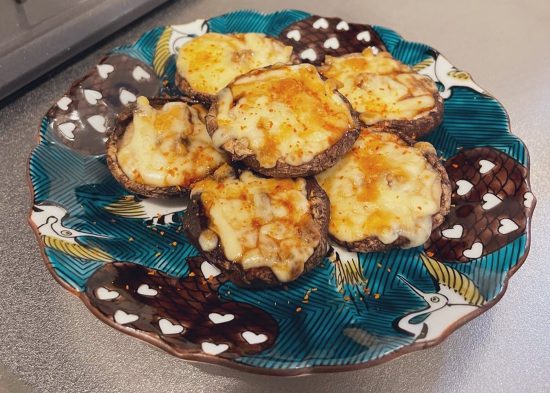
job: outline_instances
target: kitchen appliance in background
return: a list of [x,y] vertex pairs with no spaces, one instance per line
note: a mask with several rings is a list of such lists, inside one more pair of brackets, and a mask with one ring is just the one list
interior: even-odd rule
[[0,0],[0,100],[44,74],[51,69],[158,6],[169,0]]

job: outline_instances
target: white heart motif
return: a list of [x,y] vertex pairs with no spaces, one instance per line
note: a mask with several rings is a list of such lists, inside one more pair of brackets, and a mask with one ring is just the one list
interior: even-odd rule
[[324,18],[319,18],[312,24],[313,28],[318,29],[327,29],[329,25],[328,21]]
[[518,229],[519,227],[513,220],[506,218],[501,220],[500,221],[500,225],[498,229],[498,232],[502,234],[507,234],[512,232]]
[[475,259],[481,256],[483,251],[483,247],[482,243],[479,242],[475,242],[470,249],[467,249],[463,251],[463,255],[468,258],[471,259]]
[[470,192],[470,191],[473,187],[473,184],[466,180],[462,179],[456,182],[457,188],[457,194],[461,196],[465,195]]
[[109,74],[113,72],[114,71],[114,67],[112,65],[108,64],[100,64],[96,66],[99,74],[103,79],[107,79]]
[[298,30],[294,29],[294,30],[289,31],[286,36],[288,39],[292,39],[295,41],[299,41],[301,38],[301,34]]
[[143,284],[139,286],[137,290],[137,293],[144,296],[148,296],[153,297],[157,295],[158,293],[158,291],[152,288],[150,288],[148,284]]
[[127,106],[129,103],[134,102],[137,100],[137,97],[132,93],[125,89],[122,89],[120,92],[119,97],[120,101],[123,105]]
[[363,31],[359,33],[358,33],[356,37],[358,41],[365,41],[367,42],[371,40],[371,36],[369,31]]
[[323,47],[329,49],[338,49],[340,46],[338,39],[335,37],[331,37],[324,42]]
[[104,116],[100,115],[96,115],[89,117],[87,120],[92,127],[97,131],[103,133],[107,130],[105,124],[106,120]]
[[68,106],[72,101],[72,99],[68,97],[65,96],[58,100],[57,105],[60,109],[65,110],[69,109],[68,108]]
[[499,197],[491,193],[486,193],[482,198],[484,202],[481,207],[485,210],[489,210],[501,203],[502,201]]
[[158,320],[159,327],[164,335],[169,335],[182,333],[184,329],[184,327],[178,324],[174,324],[170,321],[167,319],[162,319]]
[[140,318],[137,315],[133,314],[129,314],[125,312],[122,310],[117,310],[114,314],[114,321],[122,325],[134,322]]
[[74,123],[70,122],[66,122],[58,125],[57,128],[62,134],[63,136],[69,140],[74,140],[74,135],[73,131],[76,129],[76,125]]
[[341,30],[347,31],[349,30],[349,26],[347,22],[342,20],[342,21],[339,22],[336,27],[336,30],[340,31]]
[[463,228],[460,224],[455,224],[452,228],[446,229],[441,232],[444,237],[451,239],[458,239],[462,237],[463,232]]
[[482,174],[484,174],[488,172],[495,167],[495,164],[487,160],[481,160],[479,161],[480,167],[479,172]]
[[116,291],[112,291],[104,287],[100,287],[96,289],[96,295],[98,299],[102,300],[106,300],[108,301],[116,299],[120,294]]
[[255,344],[259,344],[264,342],[267,341],[268,337],[264,334],[257,334],[253,332],[249,331],[246,331],[242,333],[242,337],[250,344],[254,345]]
[[222,353],[226,351],[230,347],[226,344],[216,344],[208,342],[203,342],[201,345],[202,351],[208,354],[213,355],[217,355]]
[[146,71],[140,66],[138,66],[140,65],[136,66],[132,72],[132,77],[138,82],[142,80],[148,80],[151,78],[150,74]]
[[89,89],[84,89],[84,96],[87,102],[91,105],[96,105],[98,100],[102,98],[102,94],[98,91]]
[[315,51],[311,48],[308,48],[300,53],[300,58],[304,60],[308,60],[312,62],[316,60],[317,59],[317,55]]
[[208,262],[204,261],[201,265],[201,271],[204,277],[207,279],[210,277],[215,277],[222,273],[221,272],[218,268]]
[[526,208],[530,208],[534,199],[534,195],[530,192],[526,192],[524,195],[524,205]]
[[234,315],[232,314],[224,314],[224,315],[217,313],[210,313],[208,317],[215,324],[220,324],[228,322],[234,319]]

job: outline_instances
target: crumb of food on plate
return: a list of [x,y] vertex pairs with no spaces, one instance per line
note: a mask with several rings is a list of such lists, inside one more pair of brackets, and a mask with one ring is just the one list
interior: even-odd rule
[[[348,154],[333,167],[317,176],[317,180],[329,197],[331,204],[331,214],[329,228],[329,234],[334,241],[350,250],[366,252],[386,250],[395,247],[407,248],[419,246],[428,239],[433,228],[441,224],[449,209],[450,197],[450,185],[445,171],[435,154],[435,149],[425,142],[408,141],[394,133],[372,132],[364,128],[362,133]],[[377,261],[377,267],[382,269],[382,264]]]
[[370,47],[359,53],[354,53],[338,57],[327,56],[324,64],[319,70],[325,77],[337,80],[342,85],[338,89],[350,102],[353,108],[359,112],[359,117],[363,125],[387,131],[393,130],[402,132],[413,138],[427,134],[441,122],[443,113],[443,104],[436,85],[430,78],[417,73],[410,67],[394,59],[389,52],[373,53]]

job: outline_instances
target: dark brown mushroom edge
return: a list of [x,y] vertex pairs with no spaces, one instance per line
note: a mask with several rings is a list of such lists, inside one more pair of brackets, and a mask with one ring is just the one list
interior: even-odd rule
[[287,46],[278,40],[260,33],[223,34],[215,33],[208,33],[192,39],[180,48],[176,64],[176,84],[184,95],[198,100],[208,105],[214,100],[217,93],[237,77],[255,69],[279,63],[291,63],[296,61],[292,46]]
[[385,132],[374,132],[363,128],[361,135],[347,155],[333,167],[317,176],[317,180],[329,197],[331,204],[331,217],[329,227],[329,235],[334,242],[352,251],[365,252],[385,251],[392,248],[408,248],[422,245],[429,237],[433,229],[441,225],[450,208],[451,188],[448,176],[432,145],[426,142],[417,142],[404,135]]
[[235,285],[253,288],[263,288],[283,284],[296,279],[320,263],[327,251],[327,234],[329,219],[329,200],[314,178],[281,179],[261,177],[248,170],[237,170],[225,164],[217,170],[213,176],[198,183],[192,189],[190,201],[183,220],[184,232],[201,253],[203,257],[223,271]]
[[137,103],[118,115],[114,127],[106,142],[106,155],[108,167],[117,181],[127,190],[143,196],[162,198],[187,195],[193,183],[211,174],[228,159],[213,147],[205,126],[206,111],[202,105],[183,97],[167,98],[154,98],[138,97]]
[[208,131],[216,147],[229,153],[233,162],[241,162],[254,171],[266,176],[283,178],[312,176],[334,165],[352,146],[359,134],[359,120],[346,98],[336,91],[336,86],[322,77],[314,66],[309,64],[298,65],[276,65],[252,71],[236,79],[218,94],[208,113],[206,121]]
[[358,112],[362,125],[374,131],[398,132],[414,139],[426,135],[441,123],[444,109],[443,100],[439,93],[436,85],[429,77],[418,74],[410,67],[396,60],[387,52],[379,52],[367,47],[362,53],[354,53],[338,57],[327,56],[324,65],[319,68],[321,74],[327,78],[337,80],[339,84],[339,90],[350,102],[353,108]]

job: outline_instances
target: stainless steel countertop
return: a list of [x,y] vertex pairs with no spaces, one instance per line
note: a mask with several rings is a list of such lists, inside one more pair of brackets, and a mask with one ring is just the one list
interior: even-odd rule
[[[522,2],[503,0],[480,2],[475,0],[449,1],[319,1],[313,2],[280,0],[271,2],[203,0],[174,2],[118,33],[61,70],[52,73],[0,110],[0,211],[4,211],[0,247],[0,391],[77,392],[116,392],[164,391],[225,392],[288,391],[310,392],[333,391],[429,392],[550,392],[550,325],[549,244],[544,234],[549,233],[550,201],[548,126],[550,119],[550,4],[545,0]],[[479,84],[501,100],[511,119],[512,130],[524,140],[531,153],[531,180],[538,202],[533,222],[531,252],[525,264],[511,280],[506,295],[495,307],[455,332],[439,346],[411,354],[374,368],[344,373],[293,378],[280,378],[251,375],[219,367],[195,364],[177,359],[140,341],[120,333],[97,320],[78,299],[69,294],[55,282],[44,266],[33,234],[26,222],[30,201],[26,175],[28,154],[34,145],[40,119],[54,101],[62,95],[69,84],[97,62],[101,54],[114,46],[136,39],[143,31],[158,25],[181,23],[201,17],[211,17],[237,8],[252,8],[269,11],[285,8],[295,8],[357,22],[365,22],[391,27],[408,39],[427,43],[440,50],[458,67],[470,72]]]

